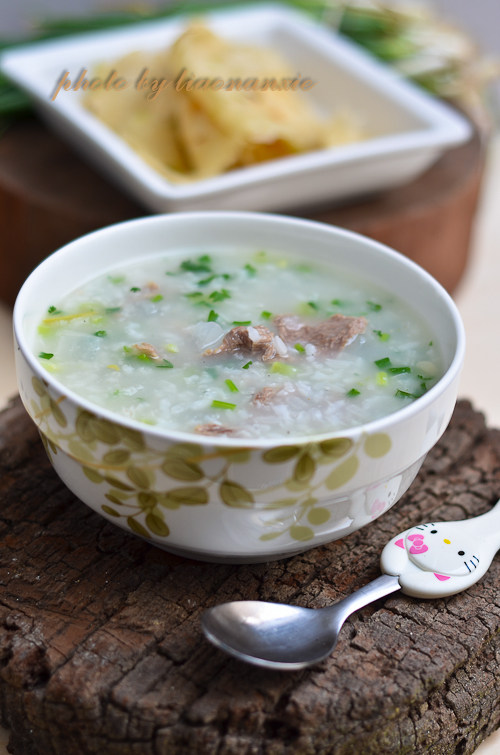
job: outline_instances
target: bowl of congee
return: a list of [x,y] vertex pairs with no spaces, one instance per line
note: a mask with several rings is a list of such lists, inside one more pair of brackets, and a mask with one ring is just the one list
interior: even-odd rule
[[111,226],[77,239],[48,257],[29,277],[18,295],[14,315],[18,379],[21,400],[38,428],[54,470],[77,497],[106,519],[166,550],[202,560],[246,562],[283,558],[348,535],[379,517],[401,497],[415,477],[425,457],[444,432],[454,408],[464,352],[464,330],[453,300],[429,274],[395,251],[362,236],[319,223],[275,215],[239,212],[198,212],[154,216]]

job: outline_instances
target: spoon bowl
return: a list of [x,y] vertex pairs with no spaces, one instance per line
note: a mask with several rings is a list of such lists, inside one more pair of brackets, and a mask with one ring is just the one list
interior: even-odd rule
[[286,670],[297,670],[315,664],[329,655],[335,648],[340,630],[347,617],[354,611],[400,588],[397,576],[382,575],[357,591],[334,605],[319,609],[312,609],[291,605],[258,601],[237,601],[221,604],[206,611],[202,618],[202,627],[206,637],[219,648],[240,659],[263,667]]
[[337,636],[332,619],[332,613],[329,609],[315,610],[302,607],[257,601],[234,601],[210,609],[203,615],[202,624],[206,636],[213,644],[239,658],[264,667],[275,668],[299,669],[321,660],[331,653],[337,643]]

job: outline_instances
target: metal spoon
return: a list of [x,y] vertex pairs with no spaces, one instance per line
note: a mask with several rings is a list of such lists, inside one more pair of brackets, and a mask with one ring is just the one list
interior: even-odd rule
[[335,648],[341,627],[351,613],[382,597],[400,589],[406,594],[421,598],[436,598],[449,596],[467,589],[486,573],[496,552],[500,547],[500,500],[494,508],[484,515],[469,520],[422,524],[408,529],[394,537],[385,547],[381,555],[381,576],[332,606],[318,609],[258,601],[235,601],[219,605],[207,610],[202,616],[202,627],[205,635],[213,644],[237,658],[259,666],[284,670],[296,670],[315,664],[329,655]]

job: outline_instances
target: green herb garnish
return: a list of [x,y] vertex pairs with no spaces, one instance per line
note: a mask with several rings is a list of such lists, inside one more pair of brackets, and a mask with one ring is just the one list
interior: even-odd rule
[[312,301],[308,301],[306,305],[315,311],[317,311],[319,310],[319,306],[316,302]]
[[242,366],[242,369],[249,369],[249,368],[253,363],[252,359]]
[[202,255],[195,260],[185,260],[180,264],[180,269],[184,271],[199,273],[212,273],[212,261],[210,255]]
[[369,300],[365,302],[370,311],[379,311],[382,309],[382,305],[378,303]]
[[233,403],[217,400],[213,399],[211,406],[214,408],[227,409],[233,410],[235,409],[237,405]]
[[208,322],[214,322],[218,319],[219,315],[214,310],[210,310],[207,319]]
[[410,373],[412,369],[408,366],[402,366],[400,367],[391,367],[387,370],[390,374],[395,375],[406,373]]
[[194,291],[196,292],[186,293],[185,292],[184,297],[189,298],[199,298],[203,296],[203,293],[198,291]]
[[345,305],[345,302],[344,302],[340,299],[337,298],[330,301],[331,305],[338,307],[341,307]]
[[49,360],[53,358],[54,356],[54,354],[45,352],[41,351],[38,356],[43,359]]
[[297,271],[299,272],[308,273],[312,272],[314,268],[311,265],[307,264],[299,263],[294,266]]
[[138,287],[135,286],[130,288],[130,292],[140,292],[142,288]]
[[239,390],[231,379],[226,379],[225,382],[226,385],[232,393],[239,392]]
[[93,333],[94,336],[101,337],[101,338],[107,336],[107,332],[104,330],[99,330]]
[[210,294],[208,298],[213,302],[220,302],[226,299],[231,298],[230,292],[223,288],[219,291],[214,291]]
[[119,306],[115,307],[110,307],[105,309],[105,313],[108,314],[113,314],[121,311],[122,308]]
[[390,367],[391,367],[391,362],[390,358],[386,357],[378,360],[375,360],[374,364],[380,369],[386,369]]
[[261,317],[264,319],[268,320],[272,317],[272,313],[264,310],[264,311],[261,312]]
[[257,273],[257,271],[255,267],[249,263],[248,263],[244,265],[245,272],[246,271],[250,277],[254,277]]
[[51,305],[48,309],[47,312],[50,314],[60,314],[62,310],[58,310],[55,306]]
[[354,397],[360,395],[360,391],[355,388],[351,388],[346,394],[346,396],[350,397]]
[[162,294],[158,294],[150,298],[150,301],[154,303],[158,302],[164,299]]
[[203,286],[207,285],[210,283],[217,277],[215,273],[211,275],[204,279],[199,280],[196,285]]
[[384,332],[380,330],[375,330],[374,328],[373,332],[376,336],[377,335],[380,340],[385,342],[385,341],[389,340],[390,336],[389,333]]
[[306,350],[305,349],[300,343],[296,343],[294,346],[295,349],[300,353],[305,353]]

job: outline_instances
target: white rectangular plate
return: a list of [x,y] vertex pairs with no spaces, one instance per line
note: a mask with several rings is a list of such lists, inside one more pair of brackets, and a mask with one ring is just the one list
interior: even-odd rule
[[361,49],[301,14],[284,7],[264,5],[207,13],[204,20],[218,33],[228,38],[275,49],[291,62],[294,70],[318,83],[308,93],[320,111],[328,115],[343,105],[357,114],[373,136],[364,141],[283,158],[228,172],[220,176],[180,185],[170,182],[153,169],[119,137],[83,107],[81,92],[62,91],[53,102],[50,98],[63,71],[68,71],[73,82],[84,67],[91,72],[95,64],[108,61],[111,65],[120,56],[136,50],[150,51],[164,48],[173,42],[185,28],[186,17],[137,24],[132,26],[25,45],[7,50],[0,59],[1,71],[32,97],[40,115],[113,180],[151,211],[166,211],[207,209],[282,210],[339,201],[407,183],[429,167],[444,150],[466,141],[472,135],[469,122],[449,107],[427,95],[375,60]]

